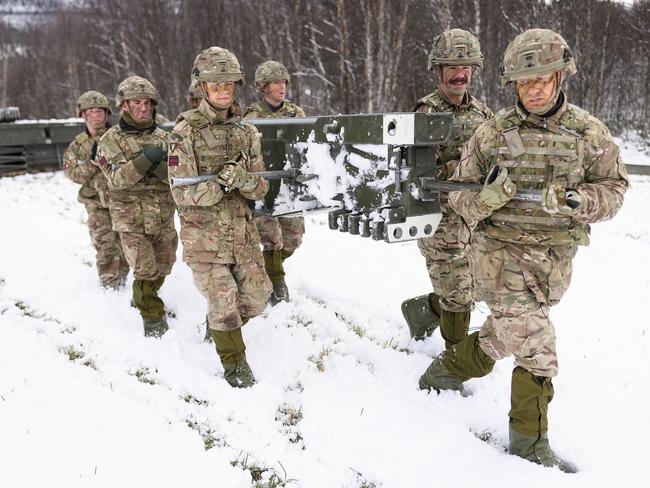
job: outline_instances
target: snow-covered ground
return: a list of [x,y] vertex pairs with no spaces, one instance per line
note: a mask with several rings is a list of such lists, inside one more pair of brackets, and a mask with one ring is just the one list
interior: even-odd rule
[[[328,230],[325,218],[309,218],[304,244],[287,263],[292,302],[270,309],[244,327],[249,360],[259,383],[248,391],[227,387],[213,346],[202,342],[205,304],[193,285],[189,268],[179,259],[162,289],[162,297],[177,317],[170,319],[171,330],[160,340],[143,337],[140,317],[129,305],[130,291],[106,292],[98,286],[84,210],[75,200],[77,187],[59,173],[0,178],[0,487],[223,487],[278,486],[314,488],[407,487],[582,487],[639,486],[647,476],[647,441],[650,436],[650,333],[646,299],[650,298],[650,177],[635,177],[623,208],[615,220],[593,226],[592,245],[578,252],[572,285],[561,304],[552,310],[558,337],[560,374],[555,381],[556,397],[550,408],[550,439],[557,452],[580,467],[579,474],[569,475],[520,460],[477,438],[471,431],[490,431],[500,443],[506,443],[511,360],[500,361],[490,376],[469,382],[470,398],[453,393],[428,394],[417,389],[417,379],[443,344],[438,334],[422,343],[410,341],[398,307],[403,299],[429,291],[430,285],[416,243],[390,245]],[[480,303],[471,325],[478,328],[486,314]]]
[[619,145],[622,159],[626,164],[650,166],[650,141],[643,138],[637,131],[625,131],[618,137],[614,137],[615,142]]

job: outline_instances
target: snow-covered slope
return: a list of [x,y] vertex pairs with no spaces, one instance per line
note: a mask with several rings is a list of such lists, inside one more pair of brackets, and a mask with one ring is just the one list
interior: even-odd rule
[[[234,390],[226,385],[213,345],[202,342],[205,304],[193,285],[190,270],[179,258],[161,293],[176,317],[169,320],[172,329],[160,340],[143,337],[139,314],[129,306],[130,291],[108,292],[98,287],[83,207],[75,201],[77,187],[58,173],[0,179],[0,487],[246,487],[250,486],[327,487],[563,487],[638,486],[645,477],[650,404],[650,339],[647,303],[650,293],[650,178],[637,176],[617,219],[593,226],[592,246],[580,250],[576,259],[573,283],[562,303],[554,309],[561,373],[555,381],[556,397],[550,408],[550,439],[557,452],[579,466],[579,474],[568,475],[511,457],[471,433],[489,431],[497,444],[506,442],[511,360],[502,360],[489,377],[468,382],[473,396],[465,398],[455,393],[428,394],[417,389],[417,379],[443,344],[438,334],[424,342],[411,342],[399,310],[402,299],[430,291],[422,257],[414,243],[390,245],[328,230],[324,219],[308,219],[305,243],[287,263],[292,302],[270,309],[244,327],[249,360],[259,383],[250,390]],[[481,303],[471,322],[478,328],[486,314]]]

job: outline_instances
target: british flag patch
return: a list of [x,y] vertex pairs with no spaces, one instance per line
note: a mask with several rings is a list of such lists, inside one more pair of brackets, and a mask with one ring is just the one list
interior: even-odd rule
[[175,155],[170,155],[168,158],[168,166],[179,166],[179,157]]

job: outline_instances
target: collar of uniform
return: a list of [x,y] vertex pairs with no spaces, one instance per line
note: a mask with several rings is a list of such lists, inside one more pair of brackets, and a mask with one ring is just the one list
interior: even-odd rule
[[152,114],[152,118],[146,122],[142,124],[137,124],[128,112],[123,111],[120,118],[118,122],[119,127],[125,132],[146,132],[144,131],[153,132],[157,127],[155,120],[155,110]]
[[525,108],[518,100],[515,106],[515,110],[522,123],[534,127],[549,128],[557,127],[560,119],[567,110],[567,98],[564,92],[561,90],[559,97],[559,107],[550,109],[555,111],[550,115],[545,117],[530,113]]
[[283,108],[285,104],[284,99],[279,105],[275,106],[270,103],[265,99],[263,101],[266,105],[268,109],[271,113],[275,113],[279,111]]
[[461,104],[457,105],[448,99],[440,89],[436,89],[435,93],[439,96],[441,100],[451,108],[451,111],[464,111],[468,109],[471,102],[471,96],[468,90],[463,97]]
[[200,103],[198,110],[207,118],[210,123],[220,123],[218,124],[237,122],[241,116],[241,110],[237,102],[233,102],[227,110],[219,110],[212,106],[207,99],[204,98]]

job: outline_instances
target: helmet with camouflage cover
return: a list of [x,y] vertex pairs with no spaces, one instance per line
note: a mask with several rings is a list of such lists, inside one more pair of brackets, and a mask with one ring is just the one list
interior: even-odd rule
[[428,58],[428,69],[431,70],[446,65],[475,66],[482,68],[483,64],[483,57],[478,39],[472,34],[465,30],[456,28],[445,31],[434,39],[433,46]]
[[267,83],[279,80],[284,80],[288,85],[290,82],[290,76],[285,66],[280,62],[269,60],[259,65],[255,73],[255,85],[260,91]]
[[124,80],[119,84],[116,99],[117,106],[120,106],[123,101],[134,99],[141,99],[146,98],[151,99],[154,105],[158,104],[158,100],[159,96],[157,91],[151,82],[144,78],[139,76],[130,76]]
[[192,71],[192,78],[200,82],[214,82],[218,83],[227,82],[234,82],[242,85],[244,81],[244,75],[236,56],[228,50],[217,46],[213,46],[204,50],[196,56]]
[[95,91],[87,91],[80,95],[76,103],[77,115],[81,116],[83,111],[92,108],[104,108],[110,116],[111,112],[108,100],[104,95],[99,92]]
[[558,71],[565,71],[567,76],[576,74],[576,67],[574,57],[567,43],[561,35],[548,29],[530,29],[517,36],[508,46],[505,52],[503,62],[500,68],[500,79],[503,87],[509,83],[520,79],[531,78],[548,74]]
[[198,81],[197,81],[193,79],[192,80],[188,88],[188,94],[190,98],[198,98],[198,99],[202,98],[203,94],[199,85],[198,86]]

